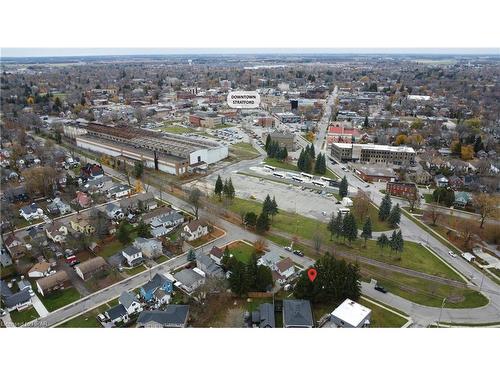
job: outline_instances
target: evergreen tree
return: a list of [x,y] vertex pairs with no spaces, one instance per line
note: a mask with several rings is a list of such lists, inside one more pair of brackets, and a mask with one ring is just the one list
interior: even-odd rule
[[322,155],[321,153],[317,156],[314,167],[314,172],[318,174],[322,174],[324,173],[321,173],[322,167],[321,163],[322,163]]
[[364,121],[363,127],[366,128],[370,127],[369,126],[368,116],[366,114]]
[[484,149],[484,145],[482,141],[481,136],[477,136],[475,140],[474,147],[474,152],[476,153]]
[[274,195],[272,200],[269,211],[269,216],[270,214],[273,220],[275,218],[273,217],[279,213],[278,206]]
[[262,208],[262,212],[266,214],[266,215],[270,215],[270,212],[272,208],[272,201],[269,195],[268,193],[263,203]]
[[329,221],[327,225],[327,228],[330,234],[330,240],[332,240],[334,235],[336,235],[337,232],[335,216],[336,215],[332,214]]
[[401,217],[401,210],[399,204],[396,204],[391,210],[388,218],[388,222],[392,227],[396,227],[399,225]]
[[356,221],[353,215],[354,214],[348,213],[345,217],[343,221],[343,235],[349,242],[350,243],[357,238],[357,233],[358,235]]
[[224,185],[220,175],[218,175],[215,185],[214,192],[219,198],[219,200],[221,200],[224,187]]
[[393,232],[390,239],[389,244],[391,251],[396,251],[394,252],[400,253],[403,251],[404,243],[401,231],[393,231]]
[[234,199],[235,195],[235,193],[234,186],[233,186],[231,178],[228,179],[227,178],[223,186],[223,192],[225,197],[230,200]]
[[247,212],[244,217],[244,221],[245,225],[252,227],[255,227],[257,220],[257,215],[253,212]]
[[366,248],[366,243],[368,238],[372,238],[372,226],[370,217],[368,216],[364,224],[363,229],[361,235],[361,237],[363,237],[365,241],[365,246]]
[[286,161],[288,158],[288,152],[286,147],[283,147],[282,158],[283,161]]
[[305,153],[303,149],[300,153],[297,163],[298,170],[301,171],[305,171]]
[[270,223],[268,215],[264,212],[262,212],[257,219],[256,226],[256,228],[257,232],[262,233],[263,233],[269,230],[270,226]]
[[149,238],[153,237],[152,236],[151,233],[151,229],[150,225],[147,224],[141,219],[137,226],[137,233],[138,237]]
[[339,187],[339,194],[342,199],[348,195],[348,185],[347,181],[346,176],[344,176],[341,181]]
[[196,259],[196,255],[193,249],[191,249],[188,251],[187,258],[188,262],[194,262]]
[[314,160],[316,156],[315,155],[315,149],[313,144],[311,144],[309,148],[308,152],[311,158],[311,160]]
[[246,280],[245,284],[247,290],[251,291],[255,291],[256,289],[256,285],[258,270],[257,260],[257,256],[255,252],[253,252],[246,266],[246,274],[245,276]]
[[339,211],[335,219],[335,223],[334,225],[336,237],[338,238],[342,236],[343,236],[343,218],[341,213]]
[[268,290],[273,284],[272,272],[270,268],[263,265],[259,265],[257,269],[257,277],[255,283],[255,287],[256,291],[264,292]]
[[385,233],[384,233],[380,235],[377,240],[377,244],[380,248],[382,250],[388,245],[390,241],[388,237],[387,237]]
[[310,153],[305,153],[304,158],[304,164],[303,171],[308,173],[311,172],[313,161],[313,160],[310,155]]
[[266,138],[265,146],[265,150],[267,151],[271,142],[271,137],[269,133]]
[[130,229],[126,222],[122,221],[118,228],[116,236],[120,242],[124,245],[125,245],[131,242]]
[[223,256],[221,260],[221,264],[225,270],[228,270],[229,268],[231,256],[230,255],[229,246],[228,248],[227,244],[224,250]]
[[307,276],[307,271],[303,271],[298,280],[294,290],[294,297],[301,299],[307,299],[314,303],[330,301],[334,303],[339,303],[348,298],[356,301],[360,296],[361,291],[360,286],[360,277],[358,265],[348,263],[343,260],[338,260],[329,254],[325,254],[324,256],[318,259],[314,266],[317,271],[317,277],[312,283]]
[[229,281],[229,284],[232,292],[239,296],[243,295],[248,291],[247,286],[246,272],[244,264],[238,261],[231,262]]
[[392,203],[391,198],[389,194],[386,194],[383,198],[380,206],[378,216],[381,221],[385,221],[389,216],[391,211]]

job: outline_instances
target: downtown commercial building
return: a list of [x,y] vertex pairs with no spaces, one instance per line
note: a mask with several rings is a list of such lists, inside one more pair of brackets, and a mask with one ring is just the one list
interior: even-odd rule
[[370,144],[359,144],[337,143],[333,143],[331,147],[331,156],[335,159],[341,162],[353,162],[377,164],[377,163],[401,165],[407,164],[412,166],[415,162],[415,156],[416,154],[413,148],[404,146],[393,146]]
[[[132,160],[142,160],[147,168],[155,169],[175,175],[181,175],[195,169],[204,169],[210,164],[216,163],[228,156],[228,147],[212,141],[197,139],[192,139],[184,136],[154,132],[142,129],[133,128],[128,126],[118,126],[114,127],[94,124],[80,128],[85,130],[74,137],[77,146],[84,149],[108,155],[117,158],[122,157]],[[70,129],[70,126],[65,127],[65,134],[75,134],[74,130]]]

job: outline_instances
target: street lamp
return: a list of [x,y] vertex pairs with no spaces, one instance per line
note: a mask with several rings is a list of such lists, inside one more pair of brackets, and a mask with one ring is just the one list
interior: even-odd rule
[[439,316],[437,324],[437,327],[440,328],[440,323],[443,309],[447,298],[445,297],[443,300],[441,307]]

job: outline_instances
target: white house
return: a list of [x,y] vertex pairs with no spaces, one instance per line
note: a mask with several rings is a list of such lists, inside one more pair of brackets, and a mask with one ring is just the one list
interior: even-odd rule
[[119,184],[121,185],[114,186],[110,189],[107,192],[107,197],[110,198],[114,198],[116,199],[121,198],[127,196],[132,193],[132,189],[129,185]]
[[43,215],[43,211],[41,208],[40,209],[36,203],[31,203],[33,204],[29,205],[23,207],[19,210],[20,214],[25,220],[29,221],[36,220],[42,217]]
[[139,264],[143,261],[142,252],[142,251],[134,246],[129,246],[122,250],[122,254],[125,259],[130,267],[131,267],[135,266]]
[[208,227],[207,223],[201,220],[193,220],[185,225],[184,224],[183,230],[183,234],[184,238],[188,241],[193,241],[207,234],[208,234]]
[[108,218],[112,219],[119,220],[123,219],[124,215],[124,214],[119,206],[113,203],[110,203],[106,205],[105,211]]
[[129,315],[141,312],[143,309],[139,301],[135,295],[133,293],[123,291],[119,298],[119,303],[124,306],[125,309]]
[[213,246],[210,252],[210,257],[216,264],[220,266],[224,255],[224,249],[222,249],[216,246]]
[[34,264],[32,268],[28,271],[28,276],[31,278],[38,278],[48,276],[51,270],[50,264],[47,262],[40,262],[35,264]]
[[56,243],[61,243],[65,241],[66,237],[68,234],[68,229],[64,224],[55,222],[46,228],[46,234],[49,239]]
[[332,312],[330,320],[335,326],[343,328],[359,328],[366,327],[370,325],[370,320],[372,311],[368,308],[357,303],[349,299],[347,299]]

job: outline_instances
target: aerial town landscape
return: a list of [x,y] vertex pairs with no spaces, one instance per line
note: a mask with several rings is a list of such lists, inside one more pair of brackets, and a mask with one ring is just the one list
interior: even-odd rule
[[[4,327],[127,328],[143,327],[290,328],[435,328],[500,326],[500,55],[336,54],[236,54],[206,54],[2,58],[0,75],[1,281],[0,325]],[[228,101],[229,94],[248,92],[259,99],[254,107],[239,107]]]

